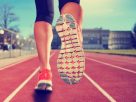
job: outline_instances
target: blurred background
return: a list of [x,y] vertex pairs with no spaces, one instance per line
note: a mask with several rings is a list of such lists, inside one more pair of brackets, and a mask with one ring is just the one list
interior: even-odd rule
[[[83,46],[85,51],[86,61],[86,68],[83,79],[81,84],[70,86],[63,84],[60,79],[56,72],[57,71],[56,64],[56,59],[59,51],[52,51],[51,65],[54,77],[53,76],[54,89],[55,89],[52,95],[36,94],[34,93],[33,89],[36,85],[37,79],[36,75],[39,70],[39,64],[37,56],[37,52],[34,37],[33,28],[36,16],[34,0],[0,0],[0,79],[0,102],[10,102],[8,101],[3,101],[5,98],[15,102],[27,102],[29,99],[29,102],[44,102],[51,101],[55,102],[61,100],[60,102],[91,102],[89,101],[98,102],[136,102],[136,80],[135,76],[136,72],[136,8],[136,0],[81,0],[81,5],[83,9],[83,42]],[[55,12],[53,26],[53,31],[54,35],[53,40],[51,45],[53,50],[59,50],[61,45],[60,39],[54,27],[59,16],[58,4],[58,0],[54,0],[54,8]],[[77,66],[77,63],[74,64]]]
[[[136,9],[135,5],[136,1],[134,0],[100,0],[81,0],[81,5],[83,9],[84,13],[83,26],[83,35],[84,39],[83,46],[85,50],[85,51],[89,52],[106,53],[136,56],[136,15],[135,11]],[[15,0],[0,0],[0,58],[10,58],[22,56],[27,55],[36,54],[36,49],[35,42],[33,34],[33,26],[35,19],[35,7],[34,0],[21,0],[23,1]],[[52,43],[52,49],[60,49],[60,44],[61,46],[60,40],[56,31],[54,28],[55,24],[56,21],[59,16],[58,5],[58,0],[54,0],[54,4],[55,14],[54,18],[53,27],[54,37]]]

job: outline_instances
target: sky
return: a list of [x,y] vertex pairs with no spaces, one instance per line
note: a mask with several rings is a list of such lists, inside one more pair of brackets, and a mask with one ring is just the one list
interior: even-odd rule
[[[83,28],[91,29],[95,28],[99,28],[102,27],[103,29],[118,30],[131,30],[134,24],[135,22],[136,24],[136,8],[135,3],[136,5],[136,0],[81,0],[81,3],[80,3],[83,9]],[[21,35],[27,37],[31,34],[33,34],[33,27],[35,19],[36,14],[34,0],[0,0],[0,5],[9,3],[8,4],[14,7],[13,12],[19,17],[19,21],[17,23],[19,26]],[[53,26],[54,26],[56,21],[59,16],[58,4],[58,0],[54,0],[55,12],[54,20],[53,22]]]

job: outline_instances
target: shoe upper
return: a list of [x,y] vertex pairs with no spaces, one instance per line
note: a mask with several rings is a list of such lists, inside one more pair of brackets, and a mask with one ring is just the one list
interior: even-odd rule
[[51,80],[52,78],[52,76],[51,71],[46,69],[47,70],[44,70],[40,71],[38,76],[38,80]]

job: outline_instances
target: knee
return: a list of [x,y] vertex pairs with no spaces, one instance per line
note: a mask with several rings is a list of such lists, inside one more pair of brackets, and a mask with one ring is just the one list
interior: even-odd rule
[[47,22],[52,25],[53,20],[54,16],[54,12],[52,11],[48,12],[40,13],[37,13],[37,14],[35,22],[39,21],[43,21]]

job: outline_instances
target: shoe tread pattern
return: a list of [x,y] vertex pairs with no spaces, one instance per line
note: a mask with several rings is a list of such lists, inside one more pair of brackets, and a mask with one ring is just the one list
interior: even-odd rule
[[56,27],[56,29],[60,38],[61,38],[61,48],[57,61],[57,65],[58,71],[60,74],[60,76],[64,81],[65,82],[69,84],[74,84],[78,83],[83,76],[83,74],[85,67],[85,59],[83,49],[80,44],[79,39],[77,34],[76,23],[72,15],[66,14],[67,15],[60,16],[60,17],[57,22]]

